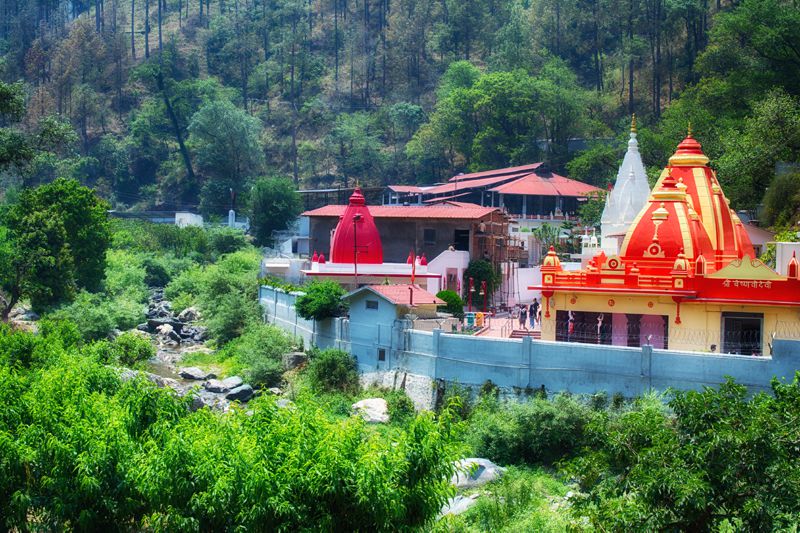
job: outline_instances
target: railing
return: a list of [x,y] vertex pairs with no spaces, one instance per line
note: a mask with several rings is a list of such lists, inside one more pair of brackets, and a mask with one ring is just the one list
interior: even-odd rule
[[501,327],[501,337],[504,338],[510,337],[511,333],[513,332],[515,319],[513,317],[509,316]]

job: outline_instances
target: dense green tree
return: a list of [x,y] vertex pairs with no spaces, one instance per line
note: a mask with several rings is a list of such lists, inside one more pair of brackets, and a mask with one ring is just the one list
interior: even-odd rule
[[21,225],[26,218],[34,213],[42,213],[44,217],[58,219],[63,227],[74,267],[75,281],[78,287],[97,291],[104,276],[105,262],[105,253],[111,241],[111,235],[107,212],[108,205],[90,189],[80,185],[76,180],[58,179],[52,183],[35,188],[22,191],[17,202],[6,215],[6,222],[12,230]]
[[201,194],[201,208],[207,213],[225,213],[230,204],[220,198],[219,192],[229,188],[238,193],[242,191],[246,180],[259,173],[263,165],[263,155],[258,140],[261,127],[259,120],[228,101],[215,101],[205,105],[193,116],[188,129],[190,134],[189,141],[197,158],[198,170],[207,179]]
[[[462,287],[465,302],[471,300],[473,306],[482,306],[484,301],[491,301],[492,294],[500,287],[501,279],[500,274],[489,261],[481,259],[471,261],[464,273],[464,286]],[[481,296],[482,282],[486,282],[486,294]],[[474,283],[474,291],[470,296],[470,278]]]
[[37,308],[54,304],[69,299],[73,295],[75,274],[73,259],[62,220],[45,211],[33,211],[27,215],[14,219],[7,229],[0,226],[0,249],[3,253],[0,262],[0,317],[5,323],[12,308],[24,298],[29,300]]
[[257,180],[250,193],[249,215],[252,230],[257,244],[267,246],[272,244],[272,233],[287,228],[301,212],[302,204],[300,196],[291,180],[279,177],[265,177]]

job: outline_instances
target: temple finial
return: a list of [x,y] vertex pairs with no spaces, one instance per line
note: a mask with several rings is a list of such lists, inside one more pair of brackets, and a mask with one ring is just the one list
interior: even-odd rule
[[691,121],[688,121],[687,128],[687,137],[692,137],[692,128]]
[[632,115],[632,117],[630,131],[632,133],[637,133],[636,116],[634,112]]

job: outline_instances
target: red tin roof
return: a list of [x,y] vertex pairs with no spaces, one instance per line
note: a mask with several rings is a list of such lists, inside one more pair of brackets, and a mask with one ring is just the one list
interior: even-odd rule
[[[470,206],[443,205],[421,206],[369,206],[368,208],[373,218],[434,219],[461,219],[474,220],[481,219],[498,210],[496,207],[481,207],[476,205],[466,204]],[[320,208],[304,212],[302,216],[323,217],[338,217],[342,216],[347,206],[339,205],[328,205]]]
[[498,176],[512,174],[522,174],[530,172],[536,169],[542,165],[541,161],[536,163],[513,167],[477,172],[468,174],[460,174],[450,178],[450,182],[476,179],[493,176]]
[[359,290],[368,289],[382,296],[387,300],[396,305],[412,305],[412,292],[413,294],[413,305],[433,304],[442,305],[446,303],[434,295],[415,284],[403,284],[401,285],[370,285]]
[[535,173],[531,173],[508,183],[502,184],[489,191],[505,194],[532,195],[545,196],[565,196],[570,197],[585,196],[591,193],[600,191],[600,189],[591,185],[574,180],[568,178],[554,173],[548,177],[544,177]]

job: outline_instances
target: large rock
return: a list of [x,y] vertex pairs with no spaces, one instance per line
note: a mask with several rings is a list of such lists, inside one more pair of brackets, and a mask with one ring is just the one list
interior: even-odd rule
[[481,458],[467,458],[456,462],[456,472],[451,479],[451,483],[459,490],[467,489],[477,487],[500,478],[505,471],[505,468],[499,466],[487,459]]
[[170,325],[175,332],[180,333],[184,325],[179,321],[173,318],[149,318],[147,321],[148,331],[152,332],[156,332],[160,326],[166,325]]
[[243,385],[243,379],[238,376],[232,376],[222,380],[223,385],[229,389],[233,389]]
[[230,401],[234,401],[245,402],[252,398],[254,394],[254,392],[251,386],[247,384],[245,384],[231,390],[231,391],[226,394],[225,398]]
[[177,319],[183,322],[193,322],[199,319],[199,311],[194,307],[188,307],[179,313]]
[[298,367],[307,362],[308,356],[303,352],[298,352],[290,352],[283,355],[283,365],[285,369],[290,370]]
[[478,494],[472,494],[468,495],[457,495],[454,497],[449,499],[447,503],[442,509],[440,515],[444,516],[447,515],[457,515],[463,513],[476,504],[480,495]]
[[186,325],[188,326],[184,326],[180,334],[183,339],[192,340],[192,341],[201,342],[207,339],[207,328],[200,326],[190,326]]
[[242,377],[234,376],[224,379],[225,380],[211,379],[204,384],[204,387],[207,391],[215,393],[224,393],[241,386],[243,383]]
[[202,370],[197,367],[186,367],[179,369],[179,375],[185,379],[203,381],[211,379],[216,378],[216,374]]
[[388,405],[385,399],[381,398],[370,398],[359,401],[353,404],[352,407],[355,413],[360,415],[367,423],[388,423],[389,421]]

